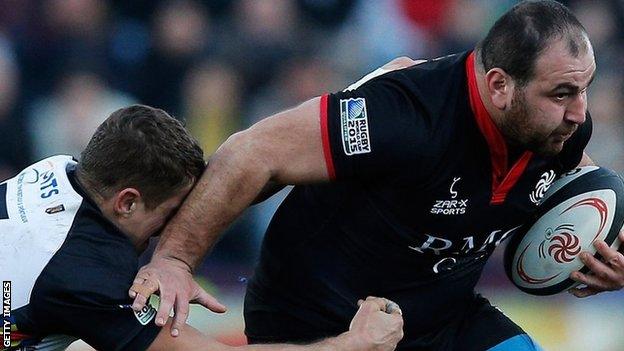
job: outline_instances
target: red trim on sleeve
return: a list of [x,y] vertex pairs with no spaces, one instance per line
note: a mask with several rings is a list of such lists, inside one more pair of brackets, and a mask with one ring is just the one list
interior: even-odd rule
[[469,55],[466,61],[466,69],[468,84],[468,92],[471,108],[475,117],[476,122],[488,145],[491,158],[492,172],[492,195],[490,203],[493,205],[500,204],[504,202],[508,192],[512,189],[524,172],[533,155],[531,151],[525,151],[512,168],[508,171],[508,154],[507,145],[503,137],[487,111],[479,93],[476,74],[474,67],[475,56],[473,51]]
[[331,150],[329,135],[328,120],[328,94],[324,94],[321,98],[320,105],[320,124],[323,149],[326,165],[327,170],[330,180],[335,180],[336,178],[335,170]]

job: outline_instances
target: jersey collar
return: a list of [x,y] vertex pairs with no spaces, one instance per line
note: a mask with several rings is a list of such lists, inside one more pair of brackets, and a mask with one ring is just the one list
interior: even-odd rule
[[467,58],[466,63],[466,70],[470,105],[477,124],[488,145],[491,160],[492,170],[492,194],[490,202],[493,205],[502,204],[505,200],[508,193],[513,187],[524,172],[530,161],[533,154],[529,151],[525,151],[510,169],[508,167],[508,151],[506,142],[485,107],[478,90],[476,73],[474,67],[475,54],[472,51]]

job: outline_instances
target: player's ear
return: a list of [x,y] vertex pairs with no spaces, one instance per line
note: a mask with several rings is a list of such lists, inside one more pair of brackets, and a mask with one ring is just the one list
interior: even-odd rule
[[485,77],[489,96],[494,106],[500,110],[505,110],[506,108],[511,106],[511,101],[513,96],[514,82],[511,76],[506,73],[502,68],[493,68],[486,73]]
[[142,200],[140,192],[134,188],[124,188],[115,195],[113,206],[114,211],[116,215],[123,217],[129,217],[135,211]]

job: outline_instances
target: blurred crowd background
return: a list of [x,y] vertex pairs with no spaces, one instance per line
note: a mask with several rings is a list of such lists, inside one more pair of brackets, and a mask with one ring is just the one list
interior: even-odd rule
[[[209,156],[231,133],[247,127],[257,120],[325,92],[341,90],[371,70],[402,54],[415,58],[431,58],[473,48],[498,17],[517,2],[507,0],[183,0],[0,0],[0,180],[8,178],[30,163],[53,154],[78,155],[99,123],[117,108],[137,102],[162,108],[184,121]],[[623,303],[624,295],[617,293],[579,301],[570,296],[533,299],[513,289],[501,271],[500,254],[495,256],[484,274],[481,289],[549,349],[584,350],[621,350],[624,318],[610,307]],[[589,92],[589,104],[594,120],[594,132],[588,152],[597,163],[624,172],[624,121],[620,118],[624,100],[624,2],[620,0],[562,1],[572,9],[587,29],[594,46],[598,68],[596,78]],[[243,343],[241,305],[244,288],[258,254],[262,235],[274,209],[283,197],[285,192],[252,209],[232,227],[199,272],[206,285],[233,309],[227,317],[217,317],[195,308],[190,321],[204,331],[232,343]]]

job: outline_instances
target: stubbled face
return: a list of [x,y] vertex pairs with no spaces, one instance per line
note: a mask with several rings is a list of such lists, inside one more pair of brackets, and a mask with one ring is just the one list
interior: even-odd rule
[[534,76],[524,87],[515,86],[511,106],[505,113],[502,120],[501,131],[511,144],[522,147],[544,156],[554,156],[561,151],[565,142],[585,120],[585,116],[587,109],[587,89],[593,78],[596,66],[592,46],[587,40],[587,50],[582,49],[577,57],[571,56],[565,40],[558,40],[545,50],[537,60],[535,65]]

